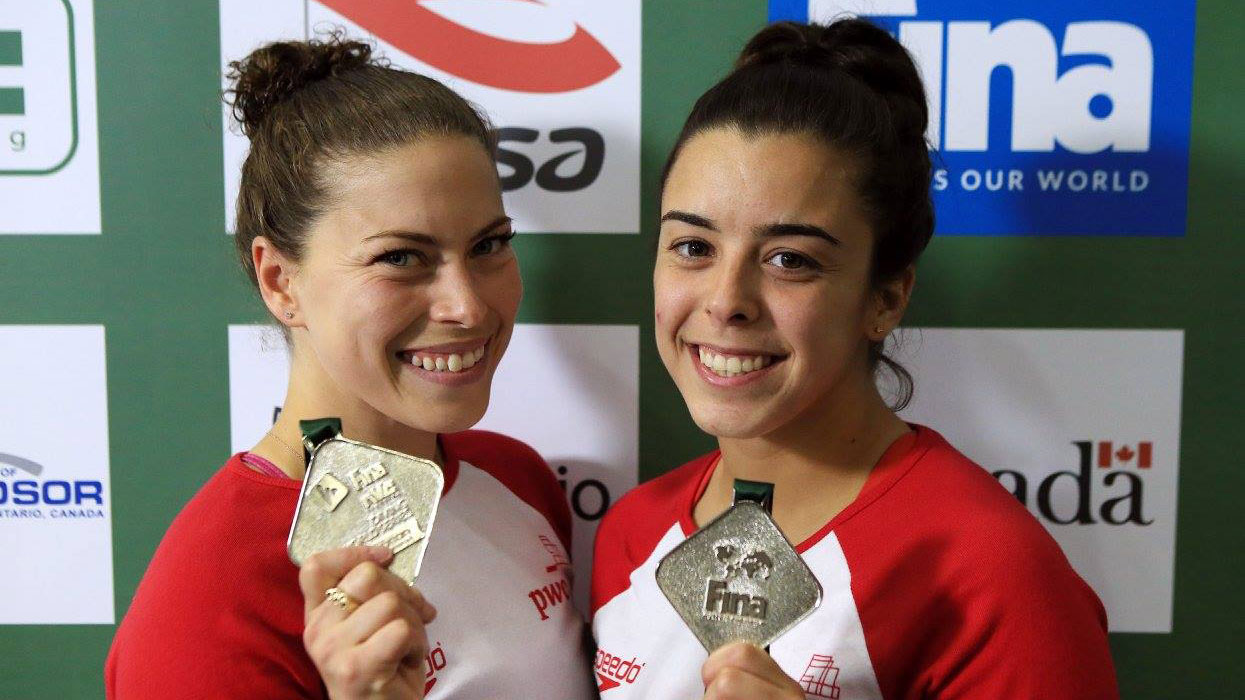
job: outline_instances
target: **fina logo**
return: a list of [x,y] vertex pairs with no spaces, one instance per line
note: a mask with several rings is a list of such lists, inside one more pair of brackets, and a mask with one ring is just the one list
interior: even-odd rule
[[16,455],[0,453],[0,491],[0,519],[87,519],[104,517],[103,483],[96,480],[42,480],[35,478],[10,478],[22,476],[19,471],[36,478],[43,474],[43,465]]
[[922,72],[930,110],[929,143],[940,152],[933,184],[941,234],[1108,234],[1183,235],[1185,226],[1192,69],[1193,1],[1181,0],[1152,5],[1120,0],[1087,3],[1062,0],[770,0],[770,19],[827,20],[849,14],[864,15],[890,30],[911,52]]

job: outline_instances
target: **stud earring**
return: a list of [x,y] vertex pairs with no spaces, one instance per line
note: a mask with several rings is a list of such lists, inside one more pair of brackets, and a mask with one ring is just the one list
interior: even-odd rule
[[291,319],[294,317],[294,313],[289,311],[285,311],[284,315],[287,320]]

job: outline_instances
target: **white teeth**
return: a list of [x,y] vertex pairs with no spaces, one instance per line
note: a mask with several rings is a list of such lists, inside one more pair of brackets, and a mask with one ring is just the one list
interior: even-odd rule
[[765,368],[772,362],[770,357],[761,355],[749,357],[729,356],[720,355],[702,346],[698,346],[698,351],[701,363],[720,376],[729,377],[737,376]]
[[460,372],[471,368],[480,362],[485,353],[485,347],[482,347],[462,353],[452,353],[447,356],[428,356],[412,355],[411,360],[412,364],[427,371],[437,371]]

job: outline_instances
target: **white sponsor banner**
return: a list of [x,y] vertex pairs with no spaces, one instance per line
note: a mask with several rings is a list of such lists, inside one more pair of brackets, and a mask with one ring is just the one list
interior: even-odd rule
[[907,329],[897,357],[915,376],[916,393],[903,418],[937,429],[958,449],[993,473],[1007,489],[1017,494],[1062,547],[1075,568],[1103,599],[1112,632],[1171,632],[1183,355],[1183,330],[1083,330]]
[[[636,485],[638,473],[639,329],[633,325],[552,325],[518,324],[494,380],[489,411],[476,427],[509,435],[530,444],[547,460],[565,486],[574,516],[572,555],[576,564],[575,602],[582,612],[587,609],[593,541],[599,519],[614,500]],[[229,327],[231,438],[233,452],[248,450],[268,431],[284,398],[288,371],[288,352],[279,332],[270,326],[236,325]]]
[[90,0],[32,0],[0,3],[0,234],[99,234],[101,229],[93,6]]
[[[222,63],[240,59],[265,42],[302,38],[341,27],[352,37],[372,39],[394,65],[435,77],[486,111],[500,134],[499,171],[503,179],[505,206],[522,232],[638,233],[639,222],[641,8],[639,0],[602,3],[585,0],[274,0],[260,4],[245,0],[220,0]],[[226,107],[224,133],[226,217],[232,227],[240,170],[249,145],[232,124]]]
[[111,624],[115,622],[113,587],[105,339],[103,326],[0,326],[0,367],[4,367],[0,407],[0,542],[0,572],[0,624]]

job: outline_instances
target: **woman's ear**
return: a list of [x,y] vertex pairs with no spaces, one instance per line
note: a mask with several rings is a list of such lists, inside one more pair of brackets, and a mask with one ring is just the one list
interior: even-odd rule
[[271,314],[285,326],[291,328],[304,326],[299,311],[298,301],[293,289],[293,282],[298,270],[297,265],[285,255],[266,237],[258,236],[252,241],[251,254],[260,294]]
[[900,324],[911,296],[915,281],[915,265],[910,265],[895,277],[879,286],[874,292],[873,313],[866,334],[872,342],[881,342]]

